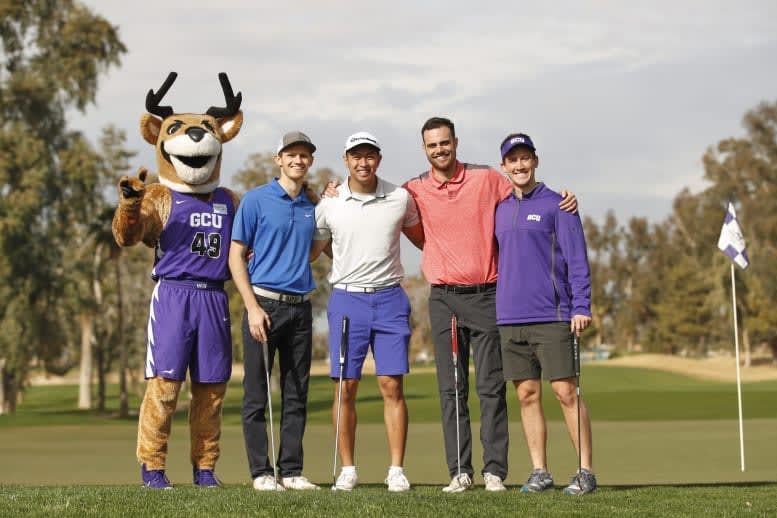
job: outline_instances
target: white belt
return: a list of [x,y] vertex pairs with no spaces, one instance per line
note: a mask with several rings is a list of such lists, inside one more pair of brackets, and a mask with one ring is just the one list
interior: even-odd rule
[[345,284],[335,284],[333,287],[336,289],[344,290],[348,292],[367,293],[374,293],[383,290],[389,289],[398,286],[398,284],[388,285],[390,286],[374,287],[362,287]]
[[302,295],[283,293],[265,289],[254,285],[252,287],[255,294],[269,299],[291,304],[297,304],[309,301],[311,298],[311,294],[309,293]]

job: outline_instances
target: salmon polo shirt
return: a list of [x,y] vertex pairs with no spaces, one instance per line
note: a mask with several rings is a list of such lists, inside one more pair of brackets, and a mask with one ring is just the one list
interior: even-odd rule
[[513,191],[509,180],[489,166],[462,163],[458,161],[455,176],[448,181],[440,182],[430,170],[405,183],[403,187],[409,191],[416,202],[424,229],[425,241],[422,258],[422,269],[427,281],[433,284],[480,284],[497,282],[497,245],[494,232],[496,206]]

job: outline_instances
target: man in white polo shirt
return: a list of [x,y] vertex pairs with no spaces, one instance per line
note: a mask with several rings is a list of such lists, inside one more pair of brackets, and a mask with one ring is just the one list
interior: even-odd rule
[[346,139],[344,161],[350,173],[349,179],[338,187],[338,197],[323,198],[316,208],[316,230],[311,255],[313,261],[330,243],[333,262],[329,280],[333,287],[328,309],[331,376],[335,382],[335,402],[333,406],[333,421],[336,415],[339,384],[339,346],[343,316],[348,317],[348,348],[344,367],[338,443],[342,470],[336,482],[337,490],[352,490],[358,481],[354,457],[356,418],[355,401],[363,364],[370,346],[374,357],[379,387],[384,401],[384,416],[390,452],[391,463],[386,481],[389,491],[406,491],[411,487],[403,471],[408,417],[403,392],[403,376],[409,371],[408,348],[411,331],[409,324],[410,306],[409,299],[399,284],[404,274],[400,259],[400,231],[404,233],[420,249],[423,245],[423,231],[414,201],[407,191],[376,176],[382,157],[377,139],[369,133],[359,132]]

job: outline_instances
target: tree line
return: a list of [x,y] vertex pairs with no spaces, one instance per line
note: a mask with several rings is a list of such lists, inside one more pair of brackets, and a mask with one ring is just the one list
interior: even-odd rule
[[[117,373],[120,392],[119,415],[129,415],[128,393],[142,390],[142,371],[153,251],[143,246],[119,249],[111,235],[111,221],[116,201],[116,182],[122,174],[134,174],[134,151],[126,149],[126,134],[112,126],[106,127],[95,144],[68,126],[65,114],[70,109],[85,110],[95,99],[101,74],[118,65],[126,50],[114,25],[74,0],[30,0],[23,2],[0,2],[0,109],[2,116],[0,135],[0,413],[12,413],[34,370],[61,376],[78,367],[80,374],[79,407],[106,411],[106,388],[109,373]],[[762,103],[744,116],[745,137],[724,139],[704,154],[704,175],[710,186],[701,192],[681,191],[675,198],[671,215],[657,224],[635,217],[620,225],[612,212],[600,223],[584,219],[593,278],[594,326],[587,332],[590,344],[614,344],[626,350],[700,353],[732,343],[727,260],[715,247],[727,200],[735,199],[751,259],[751,267],[737,277],[743,343],[768,343],[777,356],[777,310],[771,303],[777,291],[776,263],[777,212],[772,194],[777,184],[777,103]],[[427,349],[431,341],[426,304],[429,286],[419,274],[403,281],[413,305],[411,352]],[[229,185],[240,193],[267,182],[276,174],[271,152],[250,155]],[[317,289],[313,300],[315,313],[324,312],[330,289],[325,279],[331,264],[324,257],[313,264]],[[242,300],[229,285],[235,359],[241,359]],[[311,173],[310,187],[318,193],[334,173],[324,167]],[[326,331],[315,331],[315,355],[325,357]]]
[[747,244],[750,266],[736,272],[737,308],[743,347],[748,352],[751,344],[768,346],[777,362],[777,309],[774,304],[777,287],[777,201],[773,195],[777,186],[777,102],[763,102],[746,113],[743,119],[745,136],[727,138],[708,148],[703,155],[704,178],[708,186],[696,194],[685,188],[674,197],[671,215],[656,224],[643,218],[632,218],[620,224],[611,211],[599,225],[590,219],[584,221],[593,281],[593,326],[587,334],[596,344],[614,344],[628,351],[638,348],[649,351],[703,355],[714,349],[733,351],[733,321],[729,259],[716,248],[728,201],[735,203],[739,223]]

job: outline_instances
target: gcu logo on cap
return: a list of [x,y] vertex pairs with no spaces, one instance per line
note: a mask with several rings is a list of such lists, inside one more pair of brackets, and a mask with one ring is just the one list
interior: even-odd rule
[[521,144],[525,143],[525,139],[522,137],[516,137],[510,140],[510,144]]

